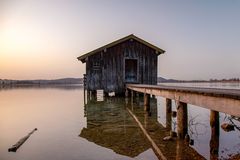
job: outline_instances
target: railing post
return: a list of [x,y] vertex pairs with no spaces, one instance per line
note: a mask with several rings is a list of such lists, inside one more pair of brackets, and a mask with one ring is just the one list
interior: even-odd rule
[[183,102],[180,102],[180,100],[177,104],[177,126],[178,138],[183,139],[184,139],[186,134],[187,134],[188,130],[188,117],[187,104]]

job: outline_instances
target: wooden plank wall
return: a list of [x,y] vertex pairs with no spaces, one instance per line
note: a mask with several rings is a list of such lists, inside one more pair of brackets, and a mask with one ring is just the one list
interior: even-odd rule
[[117,93],[123,93],[125,89],[125,59],[138,59],[138,82],[136,83],[143,84],[157,84],[157,55],[153,49],[147,46],[146,46],[139,42],[134,40],[129,40],[124,42],[107,49],[88,57],[86,63],[87,83],[87,89],[90,90],[104,89],[105,92],[109,92],[113,91]]

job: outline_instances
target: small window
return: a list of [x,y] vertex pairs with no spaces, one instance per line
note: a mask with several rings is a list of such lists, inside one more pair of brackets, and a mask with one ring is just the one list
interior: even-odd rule
[[94,61],[93,64],[93,70],[99,70],[100,68],[100,61]]

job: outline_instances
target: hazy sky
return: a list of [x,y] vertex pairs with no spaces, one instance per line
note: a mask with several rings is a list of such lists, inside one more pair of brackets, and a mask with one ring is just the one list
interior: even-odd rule
[[240,1],[236,0],[191,0],[187,1],[181,0],[164,0],[87,0],[83,1],[77,0],[0,0],[0,78],[17,79],[37,79],[42,78],[49,79],[65,77],[81,77],[85,70],[85,65],[75,59],[80,55],[132,33],[141,38],[165,50],[165,54],[159,56],[158,75],[166,78],[185,79],[199,79],[222,78],[240,77]]

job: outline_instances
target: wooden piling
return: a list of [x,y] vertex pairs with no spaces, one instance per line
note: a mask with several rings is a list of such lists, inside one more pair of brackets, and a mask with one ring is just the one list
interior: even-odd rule
[[140,93],[136,92],[136,101],[135,101],[138,106],[139,104],[139,94]]
[[209,143],[210,147],[210,158],[213,159],[217,159],[219,154],[219,141],[220,129],[219,125],[220,127],[219,120],[219,112],[211,110],[210,113],[210,120],[211,134],[210,145]]
[[125,97],[128,97],[128,89],[125,89]]
[[150,95],[145,93],[144,96],[144,111],[150,111]]
[[183,102],[178,102],[177,105],[177,126],[178,138],[180,139],[184,139],[184,138],[188,131],[188,117],[187,104]]
[[[176,160],[182,160],[186,159],[185,155],[184,154],[184,141],[181,141],[177,140],[176,143]],[[174,147],[173,149],[175,149]]]
[[210,113],[210,124],[211,128],[216,127],[220,128],[219,127],[219,112],[211,110]]
[[86,94],[85,87],[83,93],[84,91],[84,105],[86,105]]
[[134,91],[132,89],[131,91],[131,103],[133,103],[134,95]]
[[167,98],[166,99],[166,129],[171,130],[172,124],[172,120],[171,122],[172,118],[171,116],[172,110],[172,100]]
[[87,102],[90,101],[91,97],[90,99],[90,92],[91,91],[87,90]]

